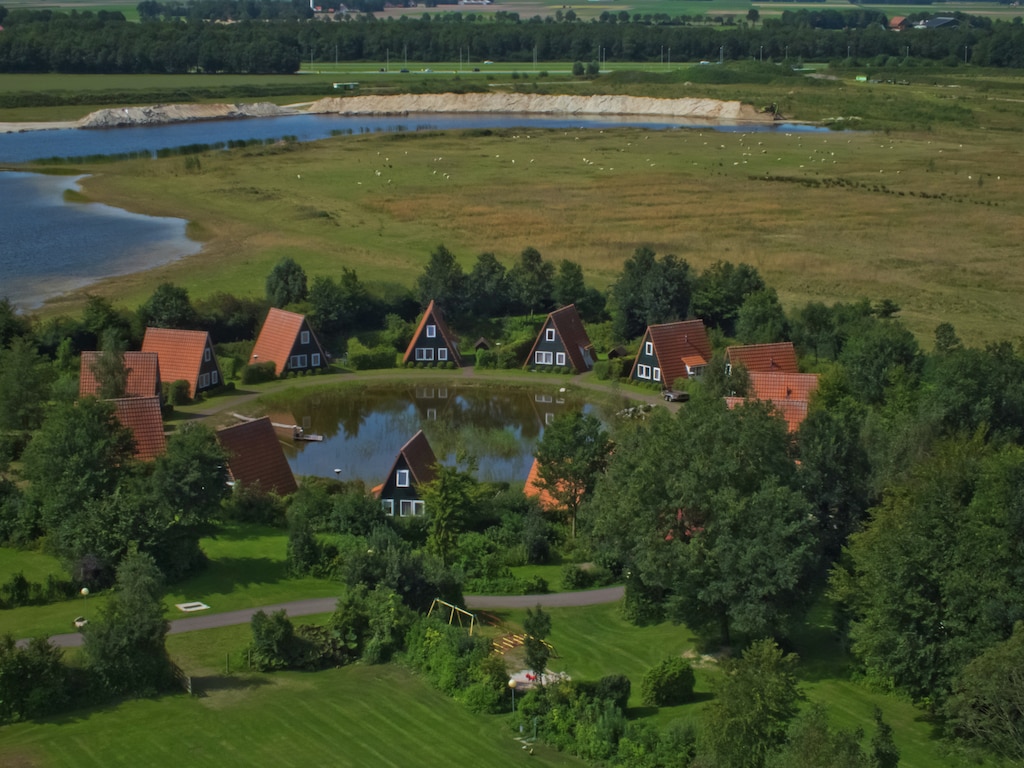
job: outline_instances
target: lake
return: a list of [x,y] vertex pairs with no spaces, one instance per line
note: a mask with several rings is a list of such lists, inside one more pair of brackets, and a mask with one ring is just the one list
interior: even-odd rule
[[539,374],[536,385],[526,389],[498,384],[491,385],[425,382],[318,391],[290,399],[287,406],[267,407],[264,412],[277,424],[298,424],[308,433],[323,435],[323,442],[293,442],[283,436],[286,456],[294,474],[363,481],[369,489],[384,480],[402,446],[422,428],[440,463],[455,465],[462,450],[477,460],[476,479],[522,485],[528,475],[536,445],[546,425],[560,414],[583,410],[606,420],[611,417],[600,407],[586,403],[578,390],[562,391],[562,385]]

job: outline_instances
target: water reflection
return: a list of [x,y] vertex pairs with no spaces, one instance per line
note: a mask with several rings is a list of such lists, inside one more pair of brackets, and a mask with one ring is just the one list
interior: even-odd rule
[[298,424],[308,433],[323,435],[323,442],[294,442],[284,438],[286,455],[295,474],[335,478],[335,469],[340,469],[340,479],[360,479],[370,488],[383,480],[402,445],[422,428],[440,462],[452,465],[461,452],[478,460],[478,480],[523,483],[528,473],[535,448],[545,426],[559,414],[579,410],[601,414],[574,392],[565,392],[553,383],[536,389],[437,383],[378,385],[371,388],[328,390],[298,396],[285,407],[267,408],[266,413],[277,424]]

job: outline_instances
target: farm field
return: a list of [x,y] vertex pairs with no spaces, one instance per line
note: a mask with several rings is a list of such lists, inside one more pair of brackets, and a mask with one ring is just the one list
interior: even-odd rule
[[[711,131],[499,131],[349,136],[308,144],[202,154],[200,173],[186,173],[184,158],[103,164],[84,185],[86,196],[140,212],[183,217],[206,244],[201,254],[148,272],[98,284],[89,290],[136,307],[164,280],[185,286],[196,299],[219,290],[258,295],[272,266],[284,256],[294,257],[311,275],[339,273],[342,265],[356,269],[363,281],[413,283],[434,247],[444,242],[468,268],[477,254],[490,250],[508,264],[527,246],[536,246],[547,259],[579,261],[591,283],[605,288],[639,244],[684,257],[698,270],[720,259],[754,264],[790,307],[808,302],[891,298],[903,308],[902,318],[924,340],[939,322],[951,321],[964,338],[980,343],[1014,336],[1024,317],[1018,297],[1024,278],[1013,222],[1021,215],[1024,165],[1015,133],[948,129],[931,132],[722,133]],[[52,304],[43,312],[76,311],[85,297],[79,293]],[[898,88],[876,91],[875,99],[898,99]]]

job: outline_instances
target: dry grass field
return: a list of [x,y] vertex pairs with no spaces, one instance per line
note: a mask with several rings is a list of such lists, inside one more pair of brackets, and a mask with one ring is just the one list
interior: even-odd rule
[[[91,289],[132,307],[140,303],[160,280],[186,285],[195,298],[223,289],[240,294],[261,294],[265,275],[282,256],[291,255],[311,274],[339,274],[342,266],[354,267],[364,280],[412,284],[435,246],[443,242],[469,267],[477,254],[489,250],[509,264],[525,246],[536,246],[547,259],[579,261],[593,284],[606,287],[639,244],[683,256],[698,270],[720,259],[755,264],[790,307],[807,302],[891,298],[903,306],[903,318],[925,340],[939,322],[952,321],[964,338],[979,342],[1016,337],[1024,319],[1024,274],[1020,244],[1024,172],[1017,136],[1000,132],[898,134],[868,133],[736,133],[625,129],[560,131],[346,136],[316,143],[203,154],[200,172],[187,172],[183,157],[102,165],[85,186],[87,196],[139,211],[184,217],[207,243],[202,254],[154,271],[109,281]],[[47,311],[74,311],[84,298],[78,294],[50,306]]]

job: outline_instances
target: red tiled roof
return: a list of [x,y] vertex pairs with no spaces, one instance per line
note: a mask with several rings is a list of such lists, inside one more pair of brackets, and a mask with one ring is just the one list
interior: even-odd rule
[[135,444],[134,458],[145,461],[151,461],[166,451],[166,441],[163,425],[159,397],[151,396],[147,397],[128,397],[111,400],[115,407],[115,415],[122,425],[132,431]]
[[808,401],[811,395],[817,388],[819,378],[817,374],[769,373],[751,372],[749,376],[751,385],[750,397],[778,404],[789,401]]
[[[251,362],[274,362],[276,375],[281,375],[286,369],[293,349],[298,341],[306,319],[304,315],[276,308],[270,308],[254,346]],[[306,328],[315,340],[315,335],[306,324]]]
[[574,304],[570,304],[549,314],[539,333],[527,357],[526,366],[534,357],[534,353],[543,336],[545,330],[549,324],[554,327],[557,335],[565,349],[569,361],[574,371],[578,373],[591,370],[584,355],[584,351],[593,347]]
[[529,498],[533,497],[537,499],[538,503],[542,510],[549,511],[560,508],[560,503],[544,489],[540,486],[539,463],[535,457],[525,483],[523,491],[525,496]]
[[727,364],[734,365],[742,364],[748,372],[781,373],[799,373],[796,354],[792,342],[782,342],[778,343],[727,347],[725,358]]
[[[126,390],[126,397],[151,397],[160,395],[160,373],[158,355],[152,352],[134,351],[125,351],[124,356],[124,363],[128,371]],[[83,351],[81,355],[79,396],[98,396],[100,387],[92,368],[102,353],[97,351]]]
[[158,354],[161,380],[168,382],[183,380],[189,383],[190,397],[195,397],[200,371],[203,361],[204,351],[209,343],[209,334],[205,331],[199,331],[157,328],[146,328],[142,347],[144,352],[153,352]]
[[650,325],[642,340],[640,350],[634,363],[634,369],[643,351],[643,343],[651,340],[662,374],[662,381],[665,387],[671,387],[676,380],[688,378],[687,366],[704,366],[710,361],[712,354],[711,345],[703,321],[698,319],[671,323]]
[[269,418],[265,417],[260,419],[219,430],[217,434],[218,441],[229,452],[228,467],[229,473],[233,480],[249,487],[256,487],[265,492],[274,492],[280,495],[286,495],[297,490],[297,485]]
[[455,337],[452,333],[444,320],[442,311],[435,304],[434,300],[431,300],[424,312],[421,320],[411,340],[403,359],[403,364],[408,362],[412,359],[417,342],[425,332],[425,328],[431,319],[441,337],[450,351],[452,361],[458,367],[462,367],[462,362]]

